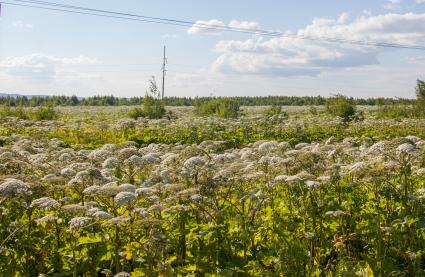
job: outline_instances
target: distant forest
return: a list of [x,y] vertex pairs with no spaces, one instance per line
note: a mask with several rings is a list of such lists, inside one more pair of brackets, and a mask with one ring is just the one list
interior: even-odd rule
[[[120,98],[112,96],[96,96],[84,98],[79,98],[76,96],[34,96],[30,97],[22,96],[6,96],[0,97],[0,105],[7,106],[26,106],[30,107],[43,106],[124,106],[141,105],[144,97]],[[273,105],[296,106],[325,105],[328,98],[320,96],[266,96],[262,97],[227,97],[238,102],[242,106],[268,106]],[[413,105],[416,99],[390,98],[370,98],[366,99],[358,98],[349,98],[356,105],[365,105],[369,106],[382,105]],[[163,100],[166,106],[195,106],[212,99],[212,97],[198,97],[194,98],[182,97],[168,97]]]

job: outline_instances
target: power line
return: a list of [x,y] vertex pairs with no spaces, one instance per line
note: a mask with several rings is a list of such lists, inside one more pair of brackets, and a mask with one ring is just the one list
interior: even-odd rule
[[417,45],[409,45],[394,43],[343,39],[343,38],[311,36],[298,34],[290,34],[276,31],[271,31],[258,29],[240,28],[210,24],[166,18],[156,17],[105,10],[88,8],[79,6],[75,6],[45,1],[25,0],[10,0],[21,3],[16,3],[1,1],[0,2],[5,4],[40,9],[58,11],[64,12],[111,18],[137,21],[160,24],[188,27],[195,26],[203,29],[207,29],[234,32],[261,35],[275,37],[284,37],[298,39],[335,43],[351,44],[355,45],[381,47],[420,50],[425,50],[425,46]]

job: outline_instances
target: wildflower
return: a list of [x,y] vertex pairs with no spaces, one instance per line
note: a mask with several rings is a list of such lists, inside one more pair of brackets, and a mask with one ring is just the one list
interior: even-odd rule
[[37,224],[38,225],[39,225],[46,222],[56,221],[59,220],[59,217],[53,214],[49,214],[45,216],[35,220]]
[[85,227],[91,223],[91,218],[87,217],[73,217],[69,222],[69,226],[71,230],[80,229]]
[[120,189],[115,182],[111,182],[99,187],[98,192],[97,190],[96,195],[100,196],[113,197],[118,194],[121,190]]
[[122,225],[130,221],[131,219],[132,218],[127,216],[121,215],[123,216],[114,217],[110,219],[105,223],[103,224],[106,226],[117,226]]
[[202,157],[196,156],[194,157],[192,157],[185,161],[183,165],[186,169],[191,170],[196,170],[196,169],[205,165],[205,161]]
[[112,215],[102,210],[95,212],[92,214],[93,216],[98,218],[101,219],[108,219],[113,217]]
[[92,207],[94,208],[89,208],[91,209],[87,210],[87,214],[89,215],[93,215],[95,213],[99,211],[103,211],[101,208],[97,207]]
[[284,182],[288,176],[286,175],[279,175],[275,177],[274,180],[276,182]]
[[259,146],[258,148],[259,152],[263,154],[263,155],[268,154],[273,151],[278,147],[278,143],[274,141],[269,141],[271,142],[265,142],[260,145]]
[[100,188],[101,187],[97,185],[93,185],[93,186],[88,187],[84,189],[83,193],[86,194],[94,194],[98,192]]
[[110,151],[102,149],[95,149],[97,150],[93,150],[87,157],[93,160],[104,160],[112,156],[112,153]]
[[105,168],[115,168],[119,166],[120,162],[116,157],[110,157],[108,158],[103,162],[102,167]]
[[58,201],[49,197],[43,197],[32,201],[31,206],[31,207],[35,207],[48,210],[53,209],[57,209],[60,205]]
[[134,211],[139,214],[144,218],[150,218],[150,215],[147,209],[143,208],[135,208]]
[[157,164],[161,162],[161,159],[158,154],[152,153],[150,153],[143,156],[142,159],[145,164]]
[[306,183],[305,184],[308,189],[316,189],[320,187],[320,183],[319,183],[315,181],[308,180],[304,182]]
[[138,151],[137,148],[133,147],[127,147],[129,148],[124,148],[119,151],[118,154],[118,158],[122,160],[125,160],[129,158],[134,155],[138,155]]
[[199,194],[195,194],[191,196],[190,197],[189,199],[194,202],[200,202],[198,201],[202,200],[202,196]]
[[299,143],[293,147],[297,150],[298,150],[302,149],[310,145],[307,143]]
[[61,210],[65,213],[73,214],[77,214],[84,213],[87,209],[87,207],[77,204],[69,204],[61,207]]
[[415,151],[416,149],[415,145],[409,143],[406,143],[402,144],[397,147],[397,151],[401,153],[411,153]]
[[295,175],[294,176],[290,176],[285,179],[285,183],[286,182],[290,184],[300,183],[302,180],[299,176]]
[[124,161],[125,164],[134,167],[141,167],[143,164],[143,160],[140,156],[134,155]]
[[336,138],[332,136],[332,137],[329,138],[325,143],[326,145],[330,145],[336,143],[337,141],[337,139]]
[[10,179],[6,179],[6,181],[1,184],[0,185],[0,195],[4,196],[9,196],[13,194],[30,195],[32,194],[30,188],[27,184],[22,181],[16,179],[8,178]]
[[367,167],[366,163],[364,162],[358,162],[354,164],[349,167],[349,169],[350,173],[355,174],[360,174],[364,172],[364,171]]
[[143,188],[137,188],[135,192],[137,196],[149,196],[157,192],[155,191],[157,190],[155,190],[151,188],[141,187]]
[[123,191],[131,192],[135,192],[136,188],[134,185],[130,184],[121,184],[119,187],[120,190]]
[[117,205],[121,206],[129,204],[134,201],[136,200],[136,196],[134,193],[125,191],[121,191],[123,192],[119,192],[115,197],[114,200],[117,204]]
[[15,156],[14,153],[7,151],[5,152],[3,152],[0,156],[0,160],[12,159]]
[[58,158],[59,161],[63,162],[67,162],[71,160],[72,160],[73,156],[69,153],[65,153],[61,154]]

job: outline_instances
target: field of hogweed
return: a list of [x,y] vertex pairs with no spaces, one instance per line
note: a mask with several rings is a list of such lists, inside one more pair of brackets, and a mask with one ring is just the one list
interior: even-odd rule
[[345,123],[338,119],[304,110],[291,110],[286,117],[266,117],[254,110],[247,110],[245,116],[233,120],[195,117],[186,109],[175,109],[172,118],[163,120],[125,119],[126,108],[78,108],[61,108],[60,119],[49,121],[33,121],[7,117],[0,120],[0,276],[425,276],[425,142],[424,121],[420,119],[376,119],[368,109],[364,121]]

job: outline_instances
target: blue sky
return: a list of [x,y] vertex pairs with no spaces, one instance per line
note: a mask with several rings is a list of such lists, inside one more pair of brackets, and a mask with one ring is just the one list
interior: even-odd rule
[[[29,94],[49,94],[89,96],[111,94],[124,97],[143,95],[148,86],[148,80],[153,74],[159,81],[163,45],[167,45],[168,66],[166,95],[181,96],[322,95],[327,96],[338,93],[358,97],[414,97],[415,79],[425,79],[425,51],[391,49],[319,42],[298,39],[261,37],[256,35],[206,31],[195,26],[190,28],[63,13],[12,6],[3,4],[0,22],[0,92],[13,92]],[[208,24],[276,30],[293,34],[418,45],[425,45],[425,0],[396,0],[356,1],[334,0],[312,1],[196,1],[192,0],[168,1],[162,0],[154,1],[134,0],[118,1],[108,0],[98,1],[56,0],[59,3],[159,17],[165,17]]]

